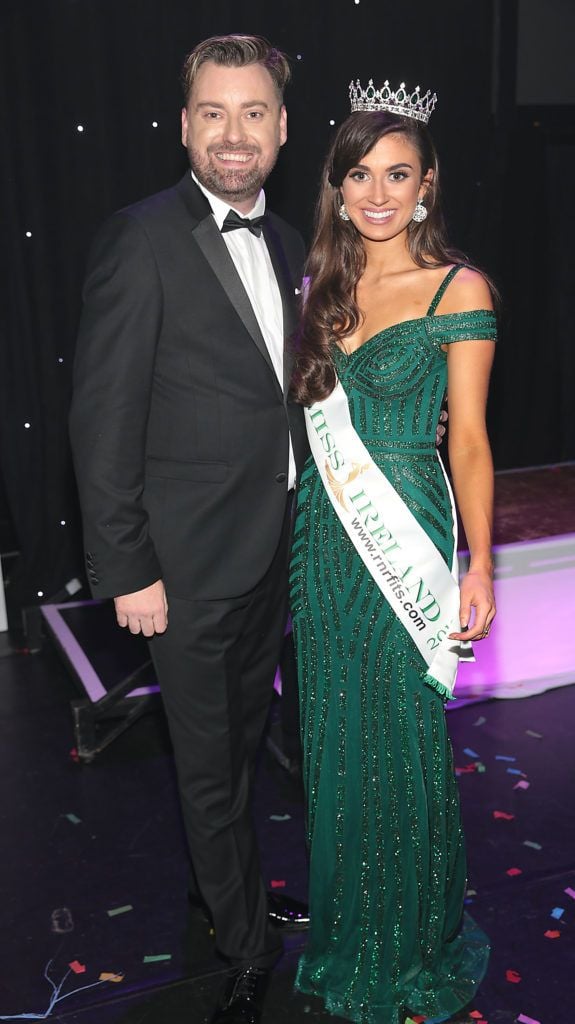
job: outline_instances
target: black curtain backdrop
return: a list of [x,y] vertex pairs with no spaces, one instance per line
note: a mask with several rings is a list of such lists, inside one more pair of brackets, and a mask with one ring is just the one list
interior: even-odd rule
[[575,458],[575,434],[570,410],[574,351],[567,330],[573,303],[569,284],[572,201],[573,136],[512,117],[497,125],[492,115],[493,61],[493,4],[474,0],[388,4],[378,0],[291,0],[282,4],[247,0],[199,2],[168,0],[3,0],[0,18],[1,187],[3,218],[0,383],[0,459],[7,510],[21,555],[9,576],[12,609],[52,595],[72,576],[84,573],[79,521],[67,439],[71,370],[87,247],[98,224],[114,210],[177,181],[187,164],[179,139],[180,107],[179,70],[185,55],[200,39],[219,32],[264,33],[292,57],[293,83],[288,90],[289,140],[267,189],[270,205],[309,237],[320,166],[333,128],[348,114],[347,87],[351,78],[401,81],[436,90],[440,100],[431,125],[441,156],[445,202],[453,241],[493,273],[504,295],[503,328],[490,411],[495,457],[499,468]]

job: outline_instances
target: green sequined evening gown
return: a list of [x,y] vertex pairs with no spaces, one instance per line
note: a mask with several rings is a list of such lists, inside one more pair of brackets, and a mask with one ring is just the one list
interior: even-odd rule
[[[310,934],[295,983],[300,991],[320,996],[330,1011],[362,1024],[404,1024],[406,1008],[443,1021],[473,997],[487,964],[488,940],[462,912],[467,877],[458,799],[442,697],[423,681],[427,667],[366,569],[341,525],[311,457],[302,474],[296,519],[291,574],[292,616],[298,663],[310,851]],[[440,297],[458,268],[450,270],[425,317],[395,325],[375,335],[351,355],[335,351],[336,371],[347,393],[353,424],[371,455],[451,566],[454,538],[451,503],[435,445],[435,431],[446,388],[446,356],[440,346],[464,340],[495,339],[495,315],[488,311],[434,315]]]

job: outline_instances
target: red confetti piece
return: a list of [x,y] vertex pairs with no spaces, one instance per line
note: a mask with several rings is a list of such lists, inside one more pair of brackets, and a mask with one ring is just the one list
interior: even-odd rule
[[517,876],[522,874],[522,869],[521,869],[514,867],[507,870],[506,873],[509,876]]
[[476,771],[476,764],[469,764],[471,765],[466,765],[462,767],[456,767],[455,770],[456,774],[468,773]]
[[415,1024],[424,1024],[427,1018],[426,1017],[421,1015],[416,1015],[418,1016],[411,1017]]
[[521,976],[514,970],[506,970],[506,980],[511,983],[517,984],[522,980]]
[[500,819],[508,821],[514,820],[515,816],[516,815],[501,811],[493,811],[493,818],[496,820]]
[[69,753],[70,759],[76,763],[79,763],[79,757],[78,752],[76,748],[72,748]]
[[86,972],[86,966],[80,963],[79,961],[75,960],[68,965],[75,974],[81,974]]
[[287,885],[286,884],[285,880],[271,880],[270,884],[272,888],[283,888]]
[[546,938],[552,939],[556,939],[560,937],[561,933],[560,931],[556,930],[547,930],[544,934]]
[[482,1013],[478,1011],[472,1011],[469,1016],[480,1021],[483,1016]]

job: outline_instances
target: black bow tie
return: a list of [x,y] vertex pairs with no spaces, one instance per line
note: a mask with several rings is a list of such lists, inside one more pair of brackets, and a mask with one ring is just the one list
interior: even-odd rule
[[230,209],[222,225],[221,231],[224,233],[241,228],[247,228],[253,234],[259,237],[262,231],[262,224],[265,220],[265,216],[254,217],[253,219],[242,217],[234,211]]

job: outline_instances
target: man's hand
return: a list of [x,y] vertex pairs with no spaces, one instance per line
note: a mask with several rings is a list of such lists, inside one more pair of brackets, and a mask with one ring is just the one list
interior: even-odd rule
[[150,637],[157,633],[164,633],[167,627],[168,615],[168,607],[163,580],[159,580],[140,591],[125,595],[119,596],[114,599],[118,624],[122,627],[128,627],[132,634],[142,633],[145,637]]
[[436,446],[439,447],[443,440],[444,436],[446,432],[446,428],[444,425],[448,419],[448,414],[446,410],[442,410],[440,414],[438,423],[436,429]]

